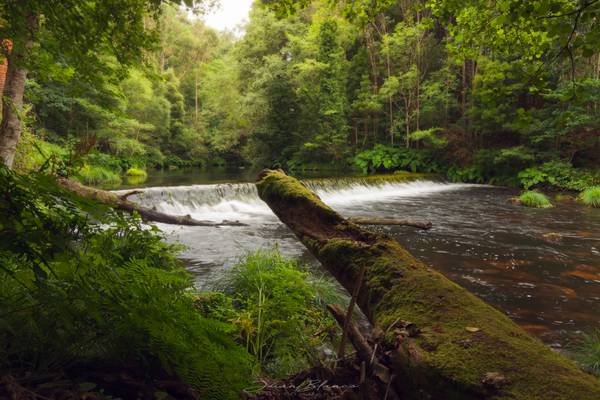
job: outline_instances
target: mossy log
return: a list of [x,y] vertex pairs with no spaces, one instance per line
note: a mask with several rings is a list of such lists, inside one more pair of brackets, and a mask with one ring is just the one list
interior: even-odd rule
[[111,192],[97,189],[82,185],[78,182],[63,178],[59,178],[58,182],[62,187],[82,197],[94,200],[107,205],[130,213],[137,212],[141,217],[145,221],[157,222],[166,224],[192,226],[205,226],[209,227],[232,226],[245,226],[245,224],[235,221],[225,221],[219,222],[203,221],[197,220],[188,215],[184,216],[180,216],[163,213],[150,208],[144,207],[127,200],[128,197],[136,193],[137,191],[129,192],[121,196]]
[[[386,363],[394,377],[393,384],[397,393],[408,398],[439,399],[557,399],[600,400],[600,380],[584,372],[573,362],[558,354],[524,331],[504,314],[413,257],[396,241],[389,237],[367,231],[340,216],[300,182],[280,171],[267,170],[260,174],[257,184],[259,195],[317,258],[351,294],[358,283],[361,266],[367,265],[357,302],[376,330],[384,333],[381,346],[388,349]],[[401,321],[410,321],[418,327],[418,334],[410,336],[400,335],[395,327]]]

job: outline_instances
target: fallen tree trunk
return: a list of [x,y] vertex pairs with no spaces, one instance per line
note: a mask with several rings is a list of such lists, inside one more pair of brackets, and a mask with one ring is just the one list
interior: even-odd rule
[[215,222],[197,220],[188,215],[184,216],[178,216],[164,213],[145,207],[136,204],[127,200],[128,197],[139,192],[135,191],[129,192],[121,196],[114,193],[85,186],[75,181],[63,178],[59,178],[58,182],[62,187],[82,197],[92,199],[107,205],[130,213],[137,212],[141,217],[145,221],[157,222],[166,224],[192,226],[205,226],[209,227],[232,226],[247,226],[237,221],[223,221],[219,223]]
[[[485,303],[474,295],[416,259],[392,238],[366,231],[342,217],[322,202],[316,195],[295,179],[279,171],[263,171],[257,184],[260,196],[316,257],[350,293],[360,283],[357,303],[378,332],[384,332],[381,342],[396,392],[409,398],[466,399],[490,398],[497,399],[582,399],[596,400],[600,398],[600,380],[582,371],[572,362],[551,350],[540,341],[526,333],[503,313]],[[408,336],[394,328],[401,321],[412,321],[415,334]],[[361,267],[367,265],[362,283],[357,282]]]
[[419,221],[407,219],[378,218],[374,217],[373,218],[361,217],[353,217],[348,219],[349,221],[354,223],[358,225],[374,225],[397,226],[406,226],[413,227],[424,230],[428,230],[432,228],[432,223],[430,222]]

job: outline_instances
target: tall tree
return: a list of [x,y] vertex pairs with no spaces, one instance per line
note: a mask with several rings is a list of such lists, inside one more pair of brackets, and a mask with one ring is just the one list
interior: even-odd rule
[[[5,165],[12,166],[16,149],[22,130],[23,98],[28,71],[41,68],[62,58],[67,60],[85,75],[101,74],[107,66],[107,59],[116,59],[119,65],[127,65],[142,59],[143,50],[151,47],[156,38],[156,24],[148,20],[149,15],[155,22],[160,15],[162,5],[166,3],[183,4],[194,9],[198,9],[197,0],[91,0],[87,1],[75,0],[5,0],[0,7],[0,38],[10,39],[12,43],[11,51],[4,50],[4,55],[8,61],[8,73],[3,95],[2,122],[0,129],[0,158]],[[40,40],[44,38],[44,48],[40,47]]]

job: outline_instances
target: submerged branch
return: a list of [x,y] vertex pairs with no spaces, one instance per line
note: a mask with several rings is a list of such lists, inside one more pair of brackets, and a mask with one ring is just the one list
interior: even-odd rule
[[353,217],[348,219],[349,221],[359,225],[373,225],[396,226],[406,226],[413,227],[424,230],[428,230],[433,227],[432,223],[428,221],[419,221],[408,219],[379,218],[375,217]]

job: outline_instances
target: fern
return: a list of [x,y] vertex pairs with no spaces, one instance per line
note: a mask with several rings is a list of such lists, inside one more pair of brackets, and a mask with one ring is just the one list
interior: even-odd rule
[[95,203],[80,199],[58,188],[52,179],[42,175],[19,176],[0,166],[0,187],[5,188],[0,203],[0,368],[43,371],[96,362],[119,364],[132,362],[151,371],[159,368],[194,386],[206,399],[234,399],[252,379],[252,358],[228,335],[233,329],[229,324],[204,317],[196,310],[192,296],[193,282],[174,255],[177,249],[164,243],[157,228],[147,229],[139,218],[115,213]]

